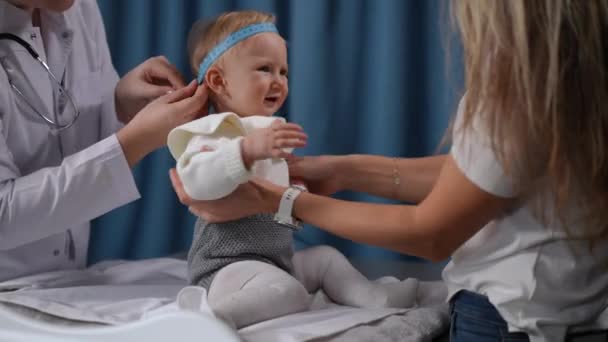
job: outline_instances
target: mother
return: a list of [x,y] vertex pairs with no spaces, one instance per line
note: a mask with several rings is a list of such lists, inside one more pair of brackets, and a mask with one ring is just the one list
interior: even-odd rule
[[[293,215],[324,230],[346,238],[433,260],[452,258],[442,275],[448,287],[452,311],[452,341],[562,341],[575,330],[588,330],[591,323],[602,329],[608,328],[608,319],[599,317],[608,303],[608,187],[608,0],[491,1],[461,0],[455,6],[466,57],[466,96],[461,103],[452,133],[453,143],[450,154],[420,159],[395,159],[373,156],[331,156],[296,158],[291,161],[291,175],[306,180],[312,193],[300,193],[260,181],[241,186],[233,195],[215,202],[194,202],[186,196],[172,171],[172,180],[180,200],[194,212],[212,221],[233,219],[259,212],[276,212],[279,206],[289,209],[291,203],[281,197],[288,190],[294,198]],[[340,201],[325,196],[346,189],[419,204],[415,205],[386,205]]]

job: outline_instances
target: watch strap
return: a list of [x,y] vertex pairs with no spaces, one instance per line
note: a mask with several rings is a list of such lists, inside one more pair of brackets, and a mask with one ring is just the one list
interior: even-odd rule
[[278,210],[274,217],[274,220],[279,223],[287,226],[294,229],[298,229],[301,228],[301,222],[292,216],[293,209],[293,205],[296,198],[300,195],[302,191],[294,187],[289,187],[283,194],[280,202]]

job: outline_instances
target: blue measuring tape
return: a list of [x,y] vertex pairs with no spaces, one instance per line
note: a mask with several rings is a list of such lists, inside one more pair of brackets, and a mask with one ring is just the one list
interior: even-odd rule
[[279,33],[276,27],[273,23],[262,23],[260,24],[255,24],[247,26],[231,34],[211,50],[203,60],[200,65],[197,80],[198,84],[202,84],[207,71],[216,60],[229,49],[238,43],[256,34],[267,32]]

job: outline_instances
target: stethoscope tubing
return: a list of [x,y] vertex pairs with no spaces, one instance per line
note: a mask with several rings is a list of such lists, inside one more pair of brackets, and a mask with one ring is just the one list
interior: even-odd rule
[[53,129],[59,132],[69,128],[75,123],[79,116],[80,112],[73,99],[57,78],[52,72],[44,60],[42,60],[37,52],[33,49],[31,45],[21,38],[11,33],[0,33],[0,40],[10,40],[17,43],[27,50],[30,55],[39,62],[55,82],[59,85],[59,89],[62,94],[65,94],[68,100],[75,111],[75,116],[69,123],[61,125],[40,112],[32,106],[21,91],[10,81],[9,82],[14,91],[27,103],[29,107],[47,123]]

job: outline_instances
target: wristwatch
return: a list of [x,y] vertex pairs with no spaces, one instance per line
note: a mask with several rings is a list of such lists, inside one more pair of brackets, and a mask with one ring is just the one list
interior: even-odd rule
[[286,227],[294,230],[298,230],[302,228],[302,222],[292,216],[293,208],[293,204],[296,198],[300,195],[302,191],[306,191],[305,187],[297,186],[289,186],[283,194],[280,202],[278,211],[274,217],[274,221]]

